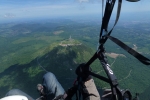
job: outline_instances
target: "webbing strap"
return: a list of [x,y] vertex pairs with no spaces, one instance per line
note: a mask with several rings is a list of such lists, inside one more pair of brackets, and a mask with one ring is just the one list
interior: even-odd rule
[[118,45],[132,55],[136,58],[141,62],[146,65],[150,65],[150,59],[147,58],[140,54],[136,51],[131,48],[118,39],[114,37],[106,35],[107,39],[108,38]]
[[[113,8],[116,0],[112,0],[111,4],[110,2],[109,4],[109,0],[107,0],[105,9],[105,13],[102,24],[101,29],[100,35],[100,39],[101,41],[101,37],[103,32],[102,33],[103,29],[105,29],[107,30],[108,23],[113,9]],[[122,0],[118,0],[118,8],[116,18],[115,23],[112,29],[111,30],[108,34],[109,35],[110,35],[113,29],[117,23],[120,15],[121,8]],[[94,62],[96,58],[97,60],[97,51],[92,58],[87,62],[85,66],[89,66],[92,62],[93,64],[93,60]],[[107,39],[107,37],[105,38],[103,43],[105,43]]]
[[[97,52],[95,52],[95,53],[91,58],[85,65],[85,67],[88,67],[97,59]],[[89,69],[90,68],[88,68],[88,69]]]
[[101,39],[103,32],[103,30],[107,31],[108,24],[113,10],[114,5],[116,0],[112,0],[110,4],[110,0],[107,0],[106,2],[105,11],[102,21],[101,29],[100,34],[100,39]]
[[[100,42],[101,43],[100,39],[101,40],[102,38],[103,29],[105,29],[106,33],[107,31],[108,23],[110,19],[111,14],[114,6],[115,1],[113,0],[112,0],[111,7],[112,7],[111,12],[109,12],[109,17],[107,17],[105,18],[105,15],[107,16],[107,14],[105,14],[104,16],[104,17],[101,28],[100,37],[99,43]],[[112,31],[117,23],[119,19],[121,10],[122,0],[118,0],[118,4],[117,13],[116,17],[115,22],[112,28],[107,34],[108,35],[110,35]],[[108,12],[107,9],[109,8],[107,6],[110,6],[108,2],[107,1],[105,12],[105,13]],[[107,37],[102,41],[102,44],[104,44],[108,38]],[[106,20],[108,21],[105,21]],[[106,26],[106,24],[107,24],[107,25]]]

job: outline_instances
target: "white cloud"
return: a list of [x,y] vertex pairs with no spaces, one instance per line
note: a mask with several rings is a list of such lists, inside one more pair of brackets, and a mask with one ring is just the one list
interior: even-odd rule
[[89,2],[89,0],[78,0],[78,2],[82,3],[83,2]]
[[98,3],[96,2],[100,3],[103,1],[101,0],[76,0],[77,2],[82,3]]
[[16,16],[14,14],[10,13],[6,13],[4,16],[4,18],[14,18]]
[[20,17],[18,18],[23,17],[32,17],[45,16],[52,15],[50,16],[59,15],[64,15],[70,12],[71,14],[71,10],[74,10],[76,6],[74,5],[42,5],[38,6],[31,6],[15,7],[10,7],[4,6],[2,7],[1,5],[0,9],[4,9],[2,10],[0,10],[1,14],[5,16],[2,16],[6,18],[17,17],[17,18]]

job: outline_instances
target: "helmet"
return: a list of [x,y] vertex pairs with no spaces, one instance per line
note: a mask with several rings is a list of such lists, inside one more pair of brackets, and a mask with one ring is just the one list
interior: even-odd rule
[[14,95],[12,96],[8,96],[0,99],[1,100],[28,100],[27,97],[19,95]]

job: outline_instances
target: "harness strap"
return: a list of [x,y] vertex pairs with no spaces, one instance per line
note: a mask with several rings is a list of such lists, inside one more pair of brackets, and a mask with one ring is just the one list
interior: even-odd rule
[[[108,1],[106,4],[105,13],[102,24],[101,29],[100,35],[100,39],[99,42],[101,43],[102,36],[103,30],[104,28],[107,33],[107,31],[108,23],[110,19],[111,14],[115,3],[115,0],[112,0],[111,4],[110,5]],[[117,23],[119,19],[121,10],[122,0],[118,0],[118,5],[116,17],[115,22],[112,28],[107,34],[108,35],[110,35],[112,31]],[[108,38],[106,36],[105,38],[102,42],[102,44],[104,44]]]
[[115,43],[125,50],[129,53],[136,58],[141,62],[146,65],[150,65],[150,59],[147,58],[142,55],[128,46],[118,39],[114,37],[106,35],[107,39],[108,38]]
[[83,88],[82,85],[82,78],[78,76],[77,81],[78,81],[77,86],[76,96],[76,100],[81,100],[82,88]]
[[[116,0],[112,0],[111,2],[114,2],[112,3],[109,2],[111,1],[109,0],[106,1],[105,11],[102,21],[101,29],[100,34],[100,40],[101,38],[103,33],[103,29],[105,29],[106,32],[107,30],[108,24],[110,19],[113,8]],[[114,5],[111,5],[112,4]]]
[[[105,13],[103,19],[102,26],[101,27],[100,38],[99,43],[101,41],[103,41],[102,45],[103,44],[106,42],[107,38],[106,36],[105,39],[102,39],[101,36],[102,38],[103,29],[107,30],[108,23],[113,9],[114,5],[116,0],[112,0],[111,4],[110,2],[109,4],[109,0],[107,0],[105,9]],[[114,25],[110,32],[107,34],[110,35],[111,33],[118,21],[120,14],[122,2],[122,0],[118,0],[118,8],[116,18],[115,24]],[[87,66],[94,62],[97,58],[97,52],[96,52],[91,59],[87,62],[85,66]]]

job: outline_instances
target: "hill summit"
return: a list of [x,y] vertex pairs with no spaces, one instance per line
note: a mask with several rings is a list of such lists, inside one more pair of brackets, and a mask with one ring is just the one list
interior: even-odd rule
[[76,40],[71,38],[71,35],[70,38],[62,41],[61,42],[59,45],[64,46],[68,46],[81,45],[83,43],[80,43],[80,42]]

